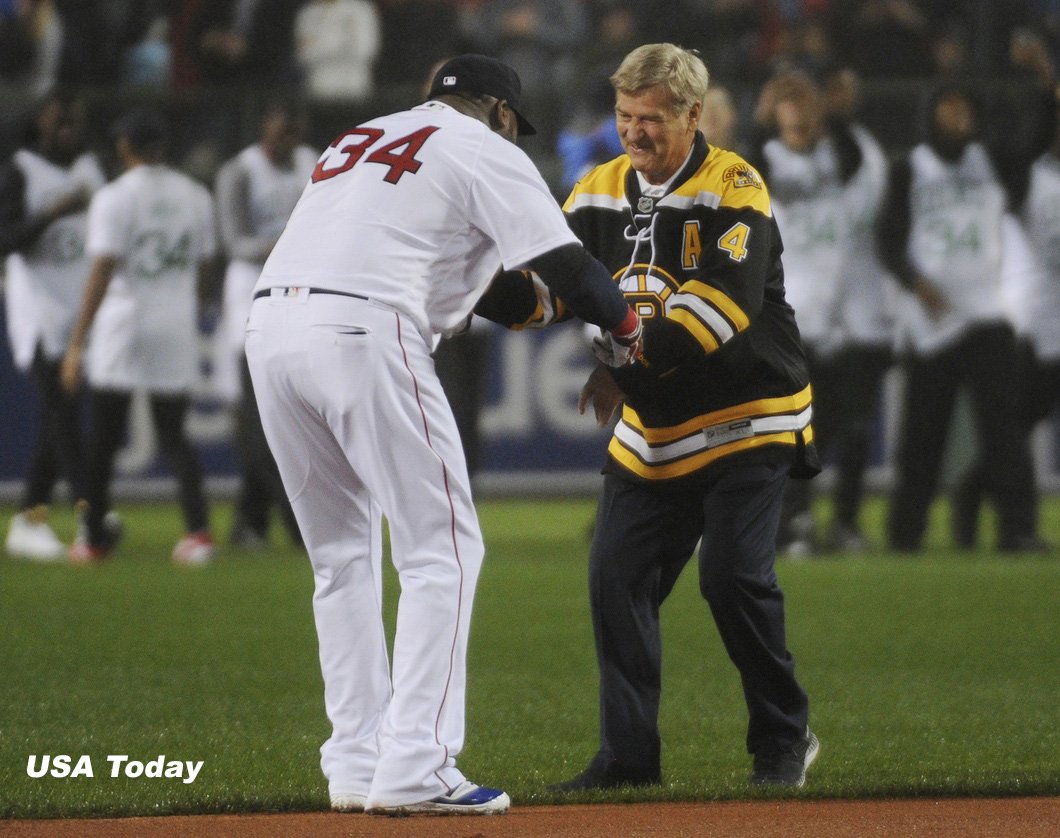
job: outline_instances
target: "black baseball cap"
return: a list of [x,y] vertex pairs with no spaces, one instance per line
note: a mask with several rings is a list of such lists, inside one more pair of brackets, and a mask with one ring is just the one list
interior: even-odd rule
[[443,94],[463,92],[490,96],[507,101],[516,116],[519,135],[536,135],[536,130],[518,110],[521,93],[521,82],[515,70],[497,59],[478,54],[462,54],[445,62],[435,74],[427,98],[431,99]]

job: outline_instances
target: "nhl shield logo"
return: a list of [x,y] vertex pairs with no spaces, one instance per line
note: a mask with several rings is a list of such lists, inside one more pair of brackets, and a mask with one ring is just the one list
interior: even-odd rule
[[637,206],[638,212],[645,213],[651,213],[654,208],[654,200],[649,197],[643,196],[638,199]]

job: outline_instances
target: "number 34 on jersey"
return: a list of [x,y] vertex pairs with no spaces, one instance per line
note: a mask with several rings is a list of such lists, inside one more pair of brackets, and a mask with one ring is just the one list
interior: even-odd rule
[[410,134],[380,145],[385,137],[385,131],[374,127],[358,127],[345,132],[326,149],[311,176],[312,183],[318,183],[348,171],[360,162],[377,164],[387,168],[382,180],[395,185],[406,173],[415,174],[423,164],[415,155],[434,132],[439,129],[435,126],[426,126]]

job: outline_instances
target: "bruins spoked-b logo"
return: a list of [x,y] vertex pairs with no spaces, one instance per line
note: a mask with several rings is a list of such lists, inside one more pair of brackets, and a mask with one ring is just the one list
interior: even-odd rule
[[758,189],[762,189],[762,182],[756,171],[746,164],[738,164],[730,167],[724,172],[723,179],[726,182],[731,182],[736,188],[745,187],[752,187]]
[[670,299],[677,291],[680,285],[679,281],[658,266],[638,263],[613,275],[628,302],[642,320],[666,315]]

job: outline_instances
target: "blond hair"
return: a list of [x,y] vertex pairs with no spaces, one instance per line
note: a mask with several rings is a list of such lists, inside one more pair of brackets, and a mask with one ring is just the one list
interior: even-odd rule
[[610,80],[616,92],[633,94],[648,88],[663,85],[668,91],[673,109],[676,114],[687,112],[697,103],[702,103],[708,88],[709,74],[705,65],[697,53],[669,43],[645,44],[630,52],[623,60]]

